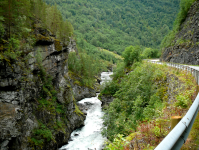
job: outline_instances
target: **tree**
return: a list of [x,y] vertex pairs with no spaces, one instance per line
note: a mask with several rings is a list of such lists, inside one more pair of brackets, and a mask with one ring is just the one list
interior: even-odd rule
[[126,66],[130,66],[131,65],[135,62],[137,62],[141,60],[140,55],[141,50],[140,46],[129,46],[129,48],[128,46],[122,54],[123,58],[124,56],[124,61],[126,65]]

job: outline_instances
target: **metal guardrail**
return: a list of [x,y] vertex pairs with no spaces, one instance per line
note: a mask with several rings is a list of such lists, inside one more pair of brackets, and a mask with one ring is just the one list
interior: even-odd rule
[[[190,132],[196,117],[199,110],[199,94],[198,94],[195,100],[184,117],[181,120],[175,127],[163,140],[155,149],[156,150],[179,150],[186,141],[187,138]],[[191,73],[195,78],[198,85],[199,82],[199,67],[190,66],[177,64],[171,63],[165,63],[169,66],[184,70]],[[152,61],[151,61],[152,63],[163,64],[162,62]]]

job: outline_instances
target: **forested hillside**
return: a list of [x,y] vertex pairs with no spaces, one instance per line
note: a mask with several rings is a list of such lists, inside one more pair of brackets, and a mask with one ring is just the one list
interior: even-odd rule
[[[0,55],[0,59],[15,59],[21,56],[22,52],[25,51],[30,50],[35,43],[38,39],[45,40],[46,36],[51,36],[46,34],[46,30],[50,31],[51,35],[56,38],[58,43],[62,42],[63,45],[67,45],[70,37],[73,35],[73,28],[70,22],[63,20],[61,14],[56,7],[47,5],[47,4],[40,0],[31,1],[23,0],[19,1],[13,0],[1,0],[0,3],[0,50],[1,48]],[[43,29],[43,34],[35,37],[36,29]],[[50,41],[51,39],[47,39]]]
[[73,28],[70,22],[62,18],[61,14],[57,7],[48,5],[41,0],[1,0],[0,3],[0,149],[5,150],[12,149],[16,150],[27,149],[48,150],[56,149],[67,143],[71,133],[74,129],[78,128],[84,124],[85,115],[80,111],[76,101],[80,100],[86,97],[94,97],[99,86],[96,82],[98,74],[106,68],[103,62],[97,58],[89,56],[84,51],[78,51],[76,43],[73,34]]
[[[134,0],[70,0],[44,0],[49,4],[54,5],[56,1],[58,9],[62,12],[63,17],[67,19],[71,22],[74,27],[76,36],[78,40],[79,46],[87,50],[94,49],[91,45],[99,47],[113,51],[121,54],[127,46],[132,45],[141,45],[145,47],[158,48],[163,38],[172,28],[173,22],[179,9],[179,0],[140,0],[142,1]],[[85,43],[88,41],[89,45]]]

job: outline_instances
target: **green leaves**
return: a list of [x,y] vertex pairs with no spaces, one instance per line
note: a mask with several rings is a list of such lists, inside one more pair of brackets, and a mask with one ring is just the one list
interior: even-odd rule
[[137,67],[136,66],[132,72],[125,76],[123,72],[122,80],[120,80],[121,76],[119,76],[112,81],[105,89],[110,91],[114,89],[113,87],[117,86],[116,93],[113,95],[114,99],[106,111],[104,118],[104,124],[108,127],[106,131],[105,128],[102,134],[107,133],[108,138],[112,141],[115,134],[121,133],[125,136],[135,130],[138,122],[143,120],[152,118],[157,110],[162,107],[161,102],[162,104],[162,99],[158,96],[159,88],[161,88],[161,83],[165,81],[165,72],[156,66],[156,65],[140,63]]
[[125,135],[119,134],[118,133],[117,137],[114,138],[113,142],[108,142],[106,143],[107,145],[105,149],[106,150],[124,150],[124,146],[130,143],[123,137]]
[[89,87],[93,87],[95,80],[94,76],[98,74],[103,69],[104,69],[103,63],[102,63],[97,59],[93,57],[93,58],[85,53],[84,52],[77,54],[75,53],[77,52],[70,52],[68,60],[68,64],[69,70],[73,72],[76,76],[79,76],[79,81],[75,83],[80,83],[80,85],[84,85]]
[[41,123],[38,124],[40,125],[38,129],[34,129],[33,132],[34,135],[31,139],[31,140],[34,144],[34,145],[38,146],[43,147],[43,145],[45,141],[45,140],[49,142],[51,140],[53,140],[55,143],[55,140],[51,130],[43,124]]
[[173,30],[168,33],[164,38],[161,43],[161,48],[163,48],[171,46],[173,43],[173,39],[174,41],[175,36],[178,32],[180,28],[180,26],[184,21],[186,18],[188,12],[191,6],[196,0],[181,0],[180,3],[180,10],[177,16],[173,25]]
[[141,50],[140,46],[129,46],[129,48],[128,46],[122,54],[123,58],[124,56],[124,61],[126,65],[126,66],[130,66],[135,62],[139,62],[141,60],[140,55]]
[[4,17],[2,16],[0,16],[0,21],[4,21]]

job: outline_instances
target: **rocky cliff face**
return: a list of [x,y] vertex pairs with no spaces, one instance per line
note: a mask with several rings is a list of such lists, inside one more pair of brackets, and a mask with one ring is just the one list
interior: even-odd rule
[[111,102],[113,101],[114,97],[111,95],[102,95],[101,94],[100,99],[102,103],[102,108],[104,108],[108,107]]
[[184,22],[182,24],[180,28],[180,30],[176,36],[174,41],[173,42],[173,46],[168,47],[163,50],[162,58],[164,61],[177,63],[190,64],[195,65],[199,65],[199,11],[198,9],[199,5],[199,1],[196,1],[191,7]]
[[85,97],[95,96],[95,91],[89,88],[76,85],[68,72],[68,64],[67,66],[68,54],[72,51],[77,51],[75,42],[72,38],[66,43],[62,43],[51,35],[49,31],[37,28],[39,29],[35,29],[36,44],[32,50],[23,50],[23,56],[20,60],[6,61],[1,61],[0,64],[0,150],[4,150],[13,149],[17,150],[24,149],[22,150],[43,149],[56,149],[67,143],[71,132],[84,124],[85,115],[81,112],[76,104],[76,100],[79,100]]

